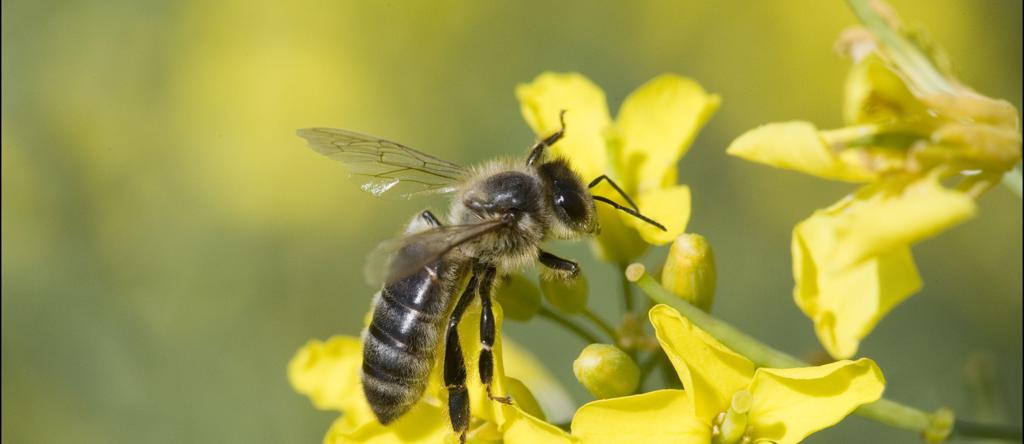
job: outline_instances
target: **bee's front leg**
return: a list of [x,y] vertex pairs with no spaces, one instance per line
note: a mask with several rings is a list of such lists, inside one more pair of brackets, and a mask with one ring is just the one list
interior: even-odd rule
[[546,138],[536,143],[531,149],[527,161],[527,165],[531,166],[543,157],[545,149],[549,147],[558,141],[564,136],[565,126],[564,116],[566,111],[562,110],[559,115],[560,123],[560,129]]
[[579,267],[577,263],[557,256],[541,249],[538,256],[538,260],[542,265],[570,279],[577,277],[579,273]]
[[494,370],[493,345],[495,340],[496,328],[491,299],[491,292],[497,269],[493,266],[489,266],[484,270],[479,289],[481,304],[480,335],[481,347],[478,362],[479,373],[481,382],[485,386],[489,399],[506,404],[511,404],[511,397],[507,396],[499,397],[492,394],[492,385]]
[[477,291],[479,278],[479,274],[473,271],[468,283],[451,314],[447,324],[443,372],[444,383],[449,396],[448,401],[449,418],[454,431],[460,435],[460,442],[464,444],[470,420],[470,402],[466,385],[466,369],[458,333],[458,324],[467,308],[472,301]]

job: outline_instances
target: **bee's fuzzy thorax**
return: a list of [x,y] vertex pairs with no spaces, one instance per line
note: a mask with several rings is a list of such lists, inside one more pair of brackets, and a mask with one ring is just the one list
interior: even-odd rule
[[506,158],[493,160],[472,168],[472,172],[463,183],[453,197],[449,213],[449,222],[453,224],[466,224],[477,223],[499,215],[482,215],[467,206],[467,202],[491,194],[495,177],[501,175],[522,179],[527,190],[522,190],[524,194],[530,196],[526,211],[521,213],[513,229],[503,229],[484,235],[477,241],[460,249],[462,253],[492,263],[504,271],[518,269],[533,263],[537,257],[539,245],[545,238],[553,219],[549,204],[545,201],[543,184],[535,169],[524,164],[521,159],[512,159]]

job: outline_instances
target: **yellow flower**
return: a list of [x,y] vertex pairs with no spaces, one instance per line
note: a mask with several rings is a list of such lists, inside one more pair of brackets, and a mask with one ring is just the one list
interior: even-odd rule
[[796,303],[814,323],[820,342],[834,358],[855,356],[859,343],[893,307],[922,287],[909,247],[975,215],[975,198],[995,184],[1020,159],[1021,147],[1017,112],[1009,103],[981,96],[930,64],[899,64],[900,54],[879,44],[864,30],[847,31],[841,43],[855,60],[847,81],[844,108],[845,128],[821,131],[811,123],[801,121],[769,124],[743,134],[732,143],[727,153],[749,160],[833,180],[868,183],[858,191],[796,225],[793,232],[792,248]]
[[[335,336],[325,342],[313,340],[306,344],[288,364],[289,381],[296,391],[307,396],[319,410],[339,410],[343,415],[333,423],[324,439],[324,444],[347,443],[425,443],[458,442],[457,436],[452,432],[446,411],[447,397],[441,382],[440,356],[424,396],[408,413],[385,427],[375,419],[363,394],[359,374],[362,363],[362,343],[357,337]],[[468,435],[469,442],[482,440],[515,443],[572,443],[574,438],[551,424],[546,423],[538,402],[522,381],[505,375],[504,357],[518,361],[535,362],[534,358],[516,347],[503,349],[501,335],[496,338],[494,393],[512,395],[513,405],[507,405],[488,400],[484,387],[479,382],[476,361],[479,351],[479,303],[468,308],[459,327],[469,377],[467,381],[473,417]],[[518,366],[524,370],[523,378],[540,380],[542,385],[549,387],[550,376],[537,365]],[[500,330],[503,315],[499,306],[495,305],[496,326]]]
[[836,424],[859,406],[879,399],[884,389],[884,377],[872,360],[842,361],[815,367],[784,369],[755,368],[752,362],[730,350],[668,306],[658,305],[650,310],[650,319],[655,328],[658,340],[678,373],[685,390],[663,390],[620,398],[595,401],[584,406],[577,412],[572,424],[573,433],[586,443],[721,443],[754,442],[797,443],[812,433]]
[[[587,182],[606,173],[632,197],[642,213],[664,225],[668,231],[662,231],[633,217],[602,205],[597,207],[602,228],[595,245],[598,255],[608,261],[625,264],[645,251],[648,244],[661,245],[672,241],[685,230],[690,215],[690,192],[687,186],[677,184],[677,163],[688,149],[699,130],[718,107],[720,100],[717,95],[708,94],[694,80],[670,74],[661,75],[641,86],[623,101],[616,122],[611,120],[603,91],[584,76],[574,73],[565,74],[548,72],[540,75],[532,83],[517,85],[516,94],[525,120],[538,136],[547,136],[559,128],[559,113],[566,109],[566,136],[553,146],[551,154],[569,159],[574,168]],[[625,204],[608,184],[595,187],[596,193]]]
[[819,340],[833,357],[855,355],[860,340],[865,337],[879,320],[904,299],[920,289],[921,285],[909,245],[974,215],[974,202],[962,193],[943,188],[933,175],[918,179],[902,180],[895,178],[871,184],[829,208],[819,211],[795,227],[792,241],[793,271],[796,280],[795,299],[802,311],[813,320]]

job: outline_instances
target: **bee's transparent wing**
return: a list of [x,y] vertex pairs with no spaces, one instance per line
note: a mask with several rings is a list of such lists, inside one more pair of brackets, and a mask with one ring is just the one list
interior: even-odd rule
[[339,129],[321,128],[298,129],[297,134],[307,140],[311,148],[321,154],[345,164],[352,179],[359,183],[362,189],[376,196],[399,196],[407,198],[427,194],[451,192],[467,173],[466,168],[429,155],[403,145],[376,137]]
[[442,226],[383,242],[370,254],[365,272],[367,280],[372,284],[391,283],[417,272],[436,261],[457,247],[502,227],[504,222],[496,220],[471,224]]

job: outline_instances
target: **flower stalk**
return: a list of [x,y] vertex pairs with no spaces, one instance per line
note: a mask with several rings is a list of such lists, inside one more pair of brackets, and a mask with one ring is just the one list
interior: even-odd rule
[[581,313],[581,314],[603,332],[617,345],[621,345],[620,342],[621,338],[617,331],[606,321],[587,307]]
[[889,6],[876,0],[846,0],[852,10],[864,26],[889,49],[886,54],[891,58],[891,62],[898,67],[921,89],[920,93],[925,94],[945,93],[950,94],[955,92],[954,86],[949,83],[942,74],[938,72],[926,56],[910,41],[898,33],[887,19],[880,12]]
[[[656,302],[670,306],[726,346],[749,359],[759,367],[784,368],[803,367],[809,364],[788,354],[770,347],[689,303],[678,298],[664,288],[648,273],[642,264],[635,263],[627,267],[625,274],[628,280],[636,284],[644,294]],[[934,414],[888,399],[883,398],[870,404],[864,405],[854,411],[858,415],[893,427],[913,431],[922,435],[935,430],[934,424],[941,411]],[[967,437],[982,437],[1015,441],[1020,441],[1021,433],[1020,427],[971,423],[957,420],[949,434]]]
[[545,318],[557,324],[574,334],[588,344],[602,342],[597,336],[588,330],[545,306],[541,306],[537,313],[538,316]]

